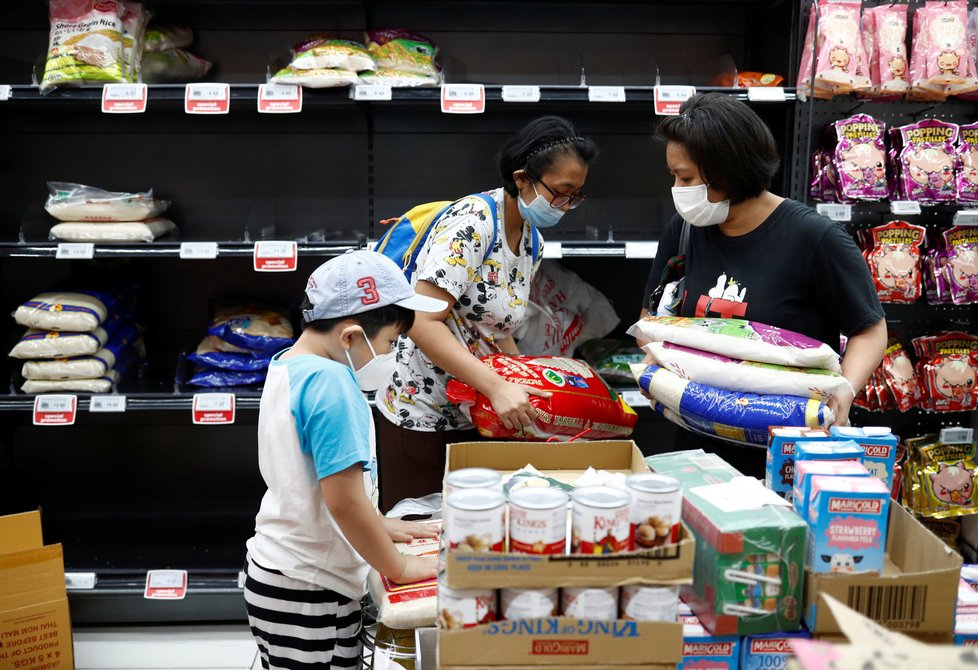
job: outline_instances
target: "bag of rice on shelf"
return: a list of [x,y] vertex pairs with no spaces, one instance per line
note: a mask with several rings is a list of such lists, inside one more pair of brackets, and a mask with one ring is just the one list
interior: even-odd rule
[[235,371],[221,370],[198,367],[194,371],[187,383],[192,386],[211,388],[249,386],[260,384],[264,382],[267,375],[267,369],[248,371]]
[[208,335],[213,335],[234,346],[264,356],[269,357],[293,344],[293,327],[286,313],[270,308],[252,305],[228,306],[217,309],[208,331]]
[[632,343],[626,343],[620,340],[612,339],[594,339],[586,342],[579,347],[578,352],[598,373],[609,384],[616,384],[634,385],[635,381],[631,371],[631,365],[641,363],[647,355]]
[[267,369],[271,360],[271,356],[253,355],[248,351],[226,344],[219,338],[212,335],[204,337],[193,353],[187,355],[188,361],[205,368],[233,371],[254,371]]
[[81,184],[58,182],[48,182],[49,196],[44,207],[50,215],[62,222],[124,222],[143,221],[161,215],[169,206],[169,201],[154,198],[152,190],[140,193],[113,192]]
[[293,56],[290,67],[297,70],[330,69],[348,70],[355,72],[375,69],[376,64],[370,53],[364,45],[353,41],[337,39],[326,35],[313,35],[292,48]]
[[39,90],[46,92],[57,86],[120,82],[125,82],[123,39],[123,16],[125,11],[121,2],[117,0],[49,0],[50,36],[43,77]]
[[367,34],[369,52],[375,61],[378,68],[398,70],[422,75],[433,76],[439,74],[435,59],[438,49],[430,40],[420,35],[397,29],[373,30]]
[[143,54],[141,62],[142,80],[148,83],[184,83],[196,81],[204,78],[213,66],[211,61],[185,50],[176,48],[158,52],[147,52]]
[[141,361],[146,357],[145,347],[137,327],[128,323],[111,336],[108,343],[91,356],[31,361],[25,362],[22,368],[22,375],[26,380],[37,381],[57,381],[98,378],[102,377],[128,357],[132,356]]
[[9,354],[13,358],[30,360],[35,359],[66,358],[85,355],[93,355],[108,342],[108,335],[104,329],[100,327],[90,332],[63,332],[29,329],[15,345]]
[[78,379],[61,381],[45,380],[28,380],[22,385],[21,390],[28,394],[68,392],[93,393],[106,393],[111,392],[113,388],[120,380],[117,371],[111,370],[101,377],[96,379]]
[[289,84],[298,85],[309,88],[321,88],[342,87],[356,84],[359,80],[355,71],[336,69],[299,69],[289,66],[280,70],[270,79],[270,83],[277,84]]
[[191,46],[194,38],[192,29],[188,27],[158,24],[153,23],[146,29],[144,48],[146,52],[161,52],[177,48],[186,48]]
[[391,88],[405,88],[436,87],[442,84],[442,78],[440,74],[422,74],[401,70],[386,68],[378,68],[380,69],[359,73],[359,80],[361,84],[387,86]]
[[176,226],[171,220],[161,217],[158,217],[139,222],[99,223],[66,222],[54,225],[49,232],[49,239],[73,242],[100,242],[105,243],[152,242],[159,238],[169,234],[176,230]]

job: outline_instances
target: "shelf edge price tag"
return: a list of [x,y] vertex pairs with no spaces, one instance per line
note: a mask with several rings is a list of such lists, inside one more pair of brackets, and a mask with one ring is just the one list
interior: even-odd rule
[[967,210],[960,210],[954,213],[953,221],[954,225],[958,225],[969,226],[978,225],[978,210],[974,209]]
[[546,242],[544,246],[543,258],[554,259],[560,259],[563,257],[562,250],[562,242]]
[[772,87],[760,86],[752,86],[747,89],[748,100],[752,102],[784,102],[786,99],[784,88],[779,86]]
[[179,258],[186,260],[207,260],[217,258],[219,249],[217,243],[213,242],[185,242],[180,245]]
[[219,83],[191,83],[186,85],[184,111],[188,114],[229,114],[230,100],[230,85]]
[[440,97],[442,113],[461,114],[476,114],[485,112],[485,92],[483,84],[442,84]]
[[254,267],[255,272],[286,272],[295,271],[297,266],[297,243],[293,241],[260,241],[255,243],[253,255]]
[[666,86],[658,85],[653,88],[654,111],[657,116],[674,116],[679,115],[682,104],[696,93],[695,86],[684,86],[672,85]]
[[95,588],[97,581],[97,576],[95,572],[73,573],[65,572],[65,585],[67,590],[91,590]]
[[942,428],[940,435],[940,442],[944,444],[968,444],[972,442],[974,438],[974,432],[973,428],[957,427],[951,428]]
[[819,203],[816,208],[818,213],[836,222],[850,222],[852,219],[852,206],[847,204],[839,204]]
[[65,260],[90,260],[94,258],[94,243],[59,243],[56,250],[56,259]]
[[356,101],[388,101],[392,100],[392,87],[380,84],[357,84],[352,91],[352,98]]
[[919,202],[915,201],[891,201],[890,206],[891,213],[895,215],[917,215],[921,214],[921,206]]
[[625,87],[621,86],[588,86],[588,102],[602,102],[625,103],[627,99]]
[[650,407],[651,405],[649,399],[644,396],[639,392],[635,391],[623,391],[621,395],[623,399],[629,406],[636,407]]
[[9,85],[0,85],[0,102],[8,101],[10,99],[12,92],[12,87]]
[[658,242],[625,242],[625,257],[631,259],[648,259],[655,258],[658,248]]
[[533,85],[503,85],[501,91],[501,97],[504,102],[527,103],[535,103],[540,101],[541,97],[540,87]]
[[301,112],[303,99],[301,86],[291,84],[274,84],[270,83],[259,85],[257,101],[257,108],[259,113],[296,113]]
[[185,598],[188,585],[188,574],[186,570],[171,570],[148,570],[143,598],[161,600],[181,600]]
[[231,393],[198,393],[193,396],[192,407],[192,419],[194,425],[222,425],[233,424],[235,420],[235,396]]
[[148,91],[147,85],[143,83],[121,83],[117,84],[104,84],[101,101],[101,112],[106,113],[141,113],[146,112]]
[[123,395],[93,395],[90,401],[89,408],[90,413],[124,413],[127,409],[127,397]]
[[77,412],[77,395],[56,395],[50,394],[48,395],[39,395],[35,397],[33,412],[33,425],[38,426],[65,426],[74,424]]

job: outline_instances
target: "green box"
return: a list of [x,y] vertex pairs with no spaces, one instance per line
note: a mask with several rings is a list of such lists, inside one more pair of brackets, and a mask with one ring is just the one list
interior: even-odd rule
[[698,449],[649,457],[645,461],[656,472],[678,478],[683,484],[683,519],[695,537],[694,585],[683,587],[683,598],[712,635],[752,635],[798,629],[801,625],[804,579],[804,566],[807,526],[789,504],[777,504],[778,496],[753,478],[746,478],[719,457]]

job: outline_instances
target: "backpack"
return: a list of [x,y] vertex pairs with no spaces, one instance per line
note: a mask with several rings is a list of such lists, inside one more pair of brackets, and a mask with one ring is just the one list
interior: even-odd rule
[[[381,221],[381,224],[391,223],[390,227],[376,245],[375,250],[389,257],[396,262],[410,281],[416,268],[417,259],[434,225],[450,207],[465,198],[454,201],[437,201],[419,204],[395,220]],[[487,260],[493,249],[498,235],[498,221],[497,204],[492,196],[484,193],[480,193],[465,197],[481,198],[488,206],[493,219],[493,235],[484,255],[483,262]],[[535,227],[531,225],[531,257],[535,264],[539,254],[539,234]]]

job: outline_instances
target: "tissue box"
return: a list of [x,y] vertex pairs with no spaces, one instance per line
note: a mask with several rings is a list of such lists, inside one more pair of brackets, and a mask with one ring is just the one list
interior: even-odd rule
[[793,505],[800,518],[808,519],[808,508],[811,497],[811,478],[816,475],[831,476],[846,476],[869,477],[870,473],[861,463],[850,461],[800,461],[797,468],[794,488]]
[[808,564],[815,573],[880,573],[883,569],[890,498],[889,491],[880,480],[870,477],[849,477],[811,476],[811,501],[809,507],[809,523]]
[[872,475],[880,479],[892,490],[898,440],[888,427],[866,427],[862,428],[848,427],[831,427],[831,434],[837,439],[850,440],[856,442],[864,451],[863,462]]
[[795,454],[796,444],[801,441],[814,440],[825,440],[830,438],[830,432],[823,428],[808,428],[772,426],[769,430],[769,445],[766,458],[765,485],[772,490],[790,500],[793,492]]

